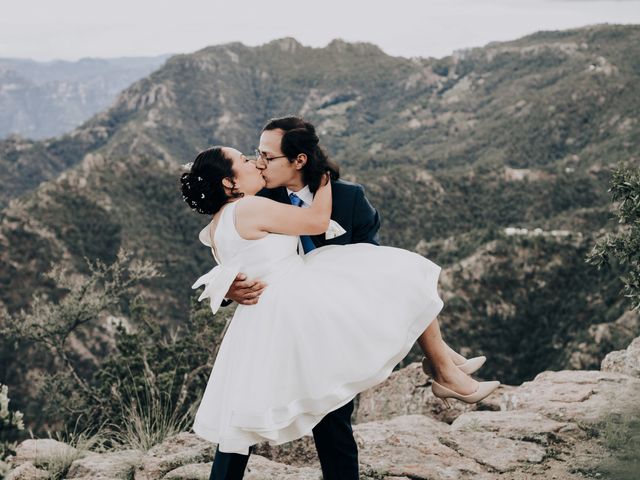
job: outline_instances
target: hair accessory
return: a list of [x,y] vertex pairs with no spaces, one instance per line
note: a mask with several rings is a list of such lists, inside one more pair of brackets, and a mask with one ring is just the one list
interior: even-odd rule
[[202,200],[203,199],[205,198],[205,194],[203,192],[201,195]]
[[199,176],[197,177],[198,181],[202,181],[202,177]]
[[182,164],[181,166],[183,169],[190,170],[193,164],[193,162],[189,162],[189,163]]

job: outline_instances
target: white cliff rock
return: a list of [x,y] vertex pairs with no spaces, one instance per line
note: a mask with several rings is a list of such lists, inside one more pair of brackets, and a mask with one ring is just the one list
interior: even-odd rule
[[[445,412],[428,387],[428,381],[417,363],[393,373],[388,380],[361,395],[353,429],[358,446],[361,478],[369,480],[449,479],[500,480],[525,480],[537,476],[559,480],[583,479],[582,472],[592,472],[610,453],[599,438],[604,420],[610,415],[623,416],[635,408],[640,394],[640,378],[617,371],[572,371],[544,372],[518,387],[505,386],[479,405],[471,406],[456,402],[455,408]],[[26,478],[47,478],[39,466],[46,455],[69,454],[81,456],[73,462],[66,477],[75,480],[131,478],[137,480],[208,480],[216,446],[190,433],[184,432],[167,439],[147,452],[127,451],[104,453],[81,452],[53,440],[27,440],[18,445],[17,454],[11,461],[14,469],[9,475],[14,480]],[[248,464],[245,478],[249,480],[321,480],[321,473],[312,436],[305,437],[281,446],[258,445]],[[615,352],[620,360],[602,364],[634,374],[640,340],[636,340],[624,352]]]

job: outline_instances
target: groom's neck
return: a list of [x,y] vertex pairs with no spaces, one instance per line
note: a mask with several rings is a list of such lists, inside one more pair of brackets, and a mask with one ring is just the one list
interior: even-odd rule
[[306,185],[303,181],[301,177],[299,178],[294,179],[291,181],[286,183],[284,186],[290,190],[294,192],[297,192],[304,188]]

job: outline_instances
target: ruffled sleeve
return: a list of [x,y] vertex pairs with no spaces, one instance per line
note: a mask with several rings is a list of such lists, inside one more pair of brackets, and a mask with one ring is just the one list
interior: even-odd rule
[[201,301],[206,298],[210,298],[210,304],[213,315],[217,312],[225,295],[239,272],[238,268],[229,267],[222,265],[218,265],[202,276],[192,285],[192,289],[196,289],[203,285],[206,287],[197,300]]

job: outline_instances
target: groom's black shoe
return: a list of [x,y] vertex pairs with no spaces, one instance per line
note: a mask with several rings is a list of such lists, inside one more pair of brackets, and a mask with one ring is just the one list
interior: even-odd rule
[[313,434],[318,455],[321,465],[324,480],[358,480],[359,476],[357,445],[354,438],[351,423],[351,416],[354,409],[354,403],[352,399],[350,402],[326,415],[313,429]]
[[[247,463],[250,455],[246,455],[233,453],[220,452],[217,447],[209,480],[239,480],[243,478]],[[249,452],[253,451],[254,446],[251,446]]]

